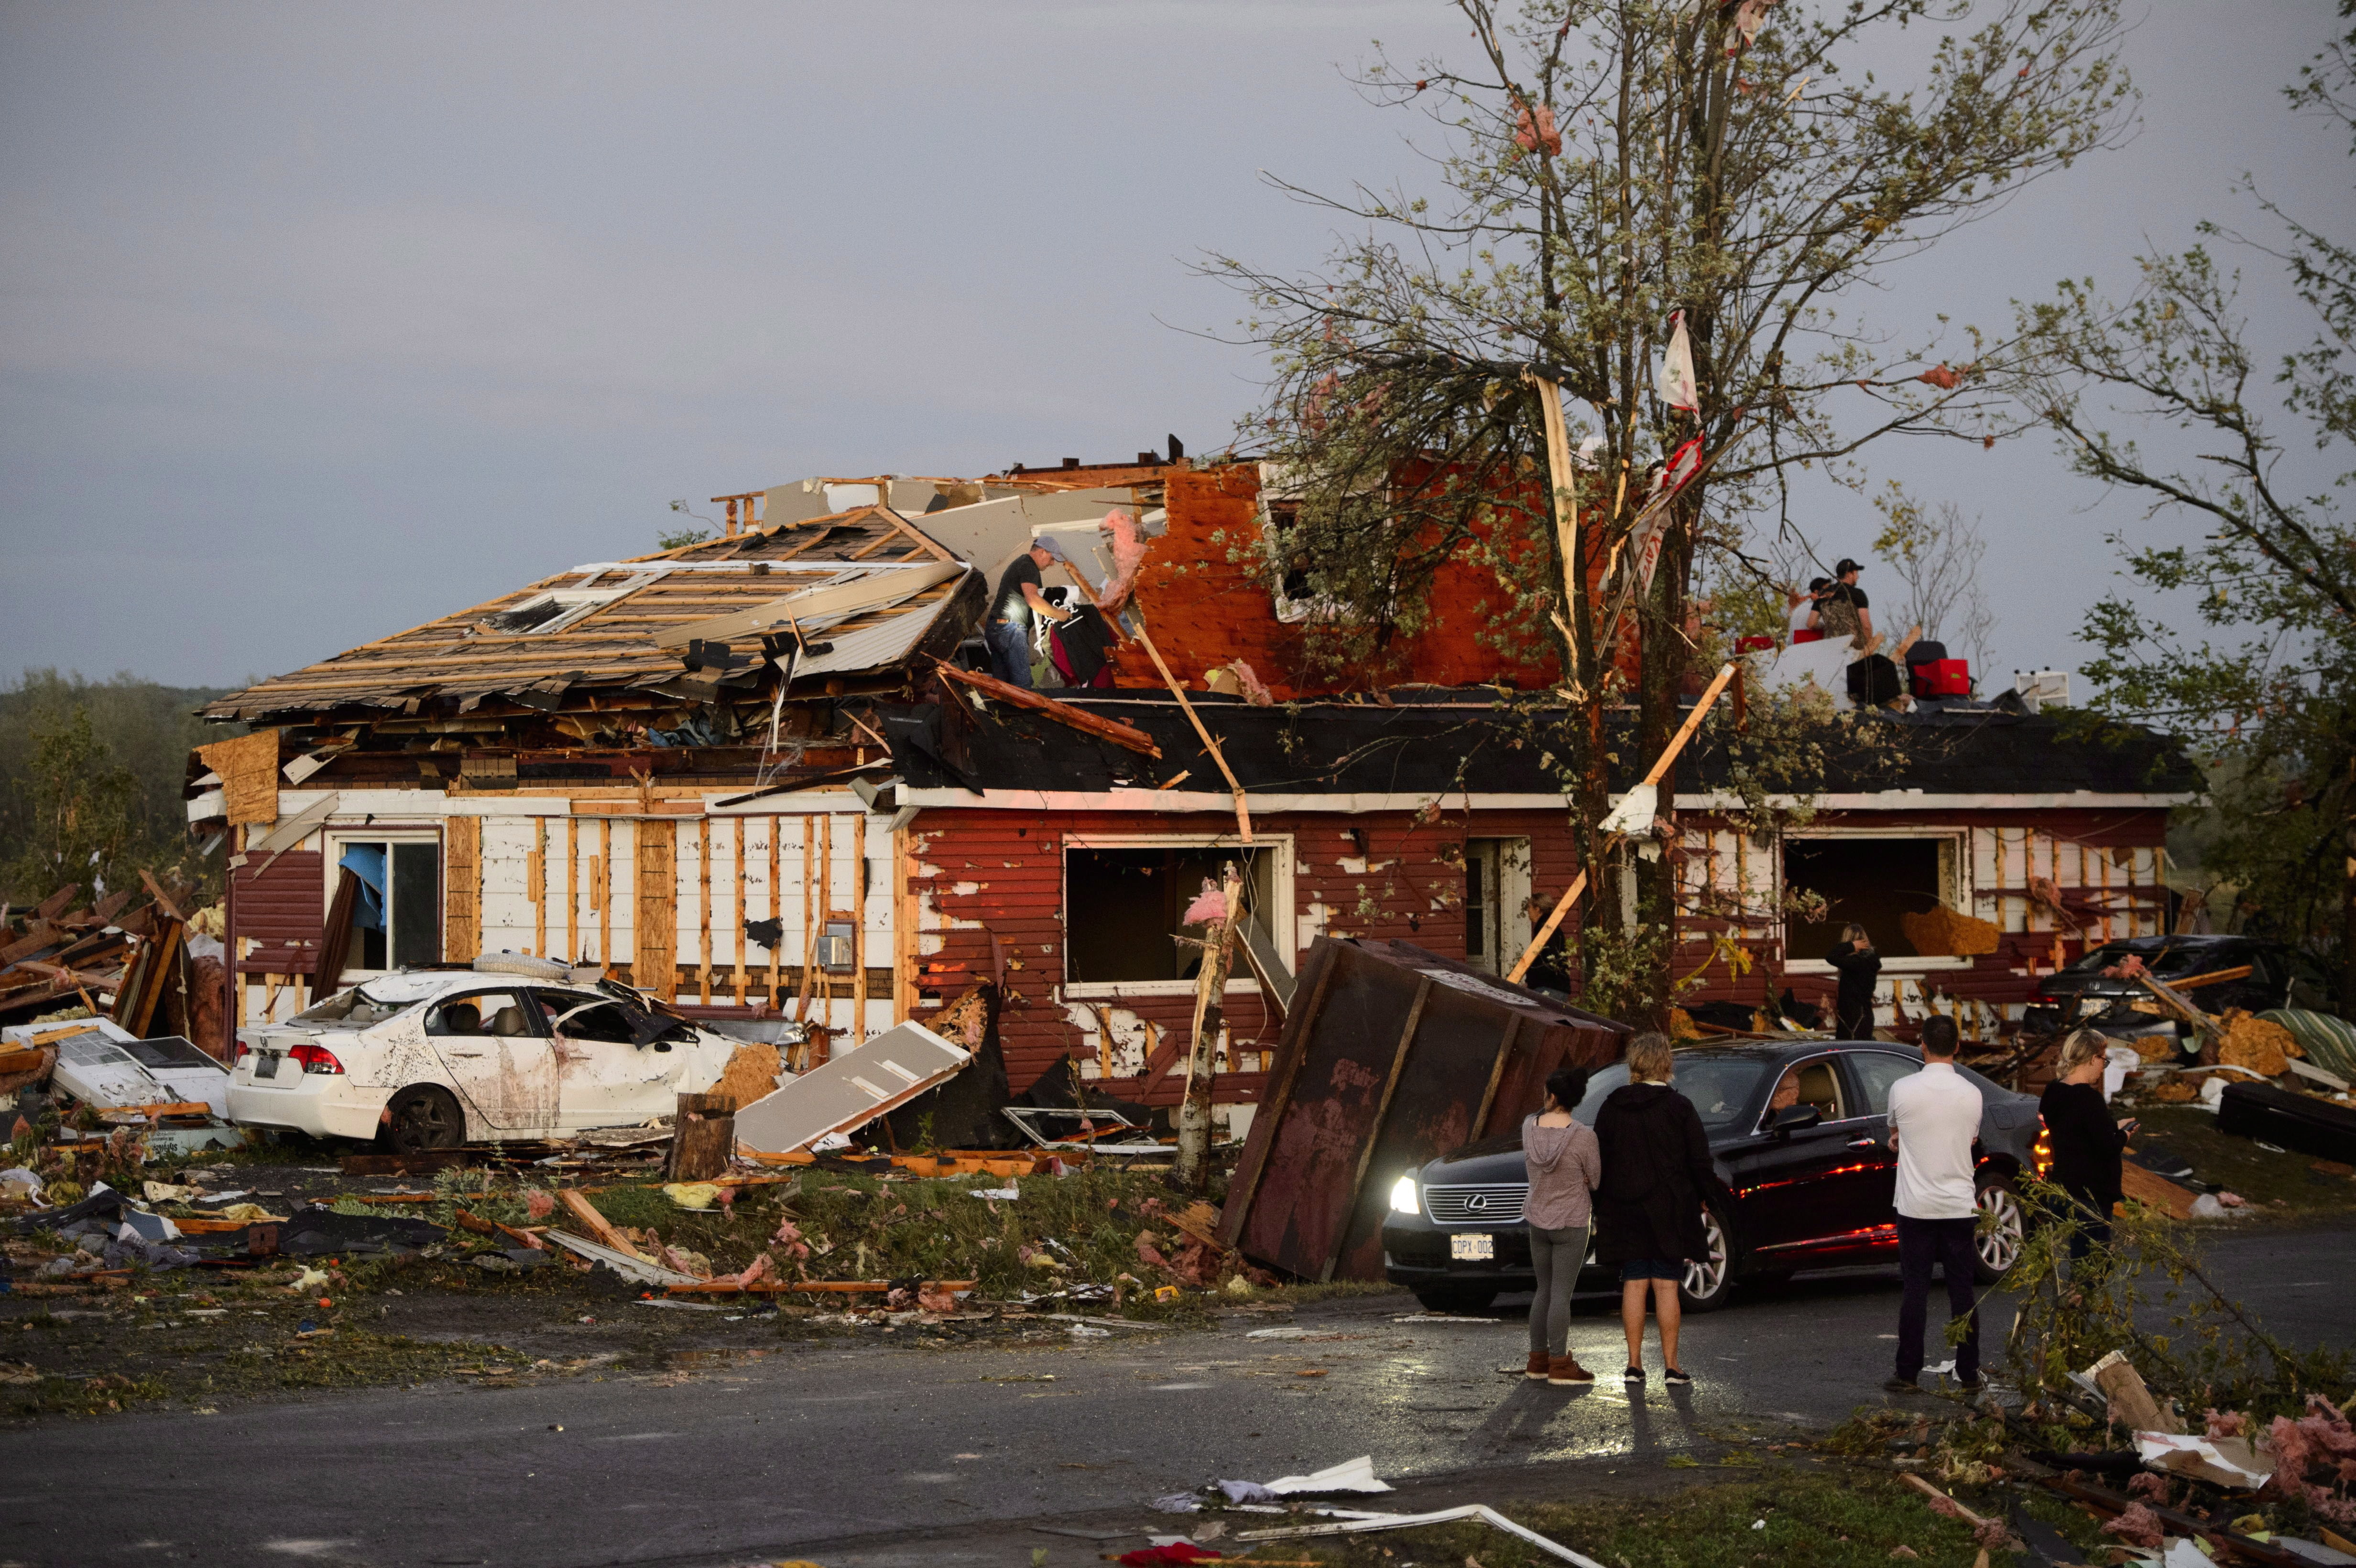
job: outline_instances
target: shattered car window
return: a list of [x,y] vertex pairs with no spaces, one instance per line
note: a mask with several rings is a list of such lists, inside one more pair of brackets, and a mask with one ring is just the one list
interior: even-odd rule
[[367,984],[331,996],[294,1017],[292,1022],[302,1024],[340,1024],[348,1028],[364,1028],[391,1019],[412,1005],[412,1001],[380,997],[371,994]]
[[[1737,1121],[1758,1090],[1764,1065],[1756,1060],[1736,1057],[1713,1058],[1681,1052],[1676,1058],[1671,1086],[1692,1102],[1706,1130],[1714,1132]],[[1595,1072],[1590,1077],[1587,1092],[1572,1115],[1582,1124],[1592,1125],[1605,1098],[1630,1081],[1626,1063],[1616,1063]]]
[[2097,975],[2131,955],[2138,957],[2154,976],[2161,977],[2191,972],[2201,964],[2204,955],[2186,947],[2170,947],[2158,952],[2140,952],[2124,944],[2108,944],[2094,949],[2062,971],[2069,974]]
[[656,1042],[691,1042],[696,1038],[692,1026],[682,1019],[664,1016],[625,999],[600,1000],[575,993],[540,991],[533,993],[550,1017],[552,1029],[573,1040],[642,1046]]

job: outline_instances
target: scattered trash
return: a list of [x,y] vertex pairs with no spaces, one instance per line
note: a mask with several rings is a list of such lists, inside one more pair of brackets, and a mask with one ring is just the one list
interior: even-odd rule
[[1237,1540],[1255,1541],[1381,1531],[1475,1520],[1521,1539],[1539,1550],[1580,1568],[1604,1568],[1597,1561],[1512,1521],[1486,1505],[1469,1506],[1418,1515],[1381,1515],[1312,1525],[1238,1532]]

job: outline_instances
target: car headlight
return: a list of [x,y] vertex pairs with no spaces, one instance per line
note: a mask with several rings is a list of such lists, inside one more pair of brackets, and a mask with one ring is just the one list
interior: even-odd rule
[[1401,1176],[1391,1190],[1390,1204],[1394,1211],[1414,1215],[1419,1212],[1419,1196],[1413,1176]]

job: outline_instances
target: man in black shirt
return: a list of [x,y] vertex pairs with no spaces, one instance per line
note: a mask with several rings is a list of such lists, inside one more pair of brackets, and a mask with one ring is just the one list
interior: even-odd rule
[[1008,566],[1001,575],[983,634],[994,673],[1001,679],[1025,689],[1033,688],[1032,664],[1034,615],[1059,624],[1063,619],[1042,595],[1042,571],[1053,561],[1068,561],[1059,545],[1043,537]]
[[1836,640],[1849,635],[1860,647],[1872,642],[1873,631],[1867,593],[1857,582],[1862,570],[1859,562],[1845,558],[1837,564],[1836,581],[1820,602],[1818,623],[1827,638]]

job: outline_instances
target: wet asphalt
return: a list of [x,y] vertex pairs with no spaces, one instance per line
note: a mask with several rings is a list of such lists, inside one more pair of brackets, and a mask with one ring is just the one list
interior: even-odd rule
[[[1075,1568],[1190,1522],[1151,1511],[1150,1499],[1219,1478],[1272,1479],[1370,1454],[1376,1473],[1404,1484],[1381,1508],[1623,1488],[1675,1454],[1771,1439],[1792,1426],[1825,1426],[1883,1395],[1899,1294],[1894,1271],[1860,1269],[1751,1292],[1719,1313],[1687,1319],[1683,1360],[1698,1381],[1690,1390],[1623,1387],[1615,1302],[1587,1299],[1573,1328],[1573,1348],[1609,1381],[1569,1390],[1519,1379],[1527,1330],[1515,1297],[1488,1321],[1430,1319],[1404,1294],[1323,1302],[1283,1320],[1238,1314],[1215,1331],[1124,1331],[1049,1346],[899,1349],[878,1337],[779,1345],[757,1360],[704,1351],[663,1374],[489,1389],[444,1385],[223,1405],[216,1414],[173,1412],[42,1423],[0,1435],[0,1563],[305,1563],[336,1565],[724,1565],[809,1558],[832,1568],[1028,1563],[1032,1546]],[[2212,1271],[2279,1335],[2297,1342],[2356,1342],[2356,1231],[2274,1232],[2217,1239]],[[2001,1335],[2011,1313],[1997,1303],[1984,1332]],[[1270,1325],[1304,1332],[1252,1338]]]

